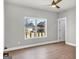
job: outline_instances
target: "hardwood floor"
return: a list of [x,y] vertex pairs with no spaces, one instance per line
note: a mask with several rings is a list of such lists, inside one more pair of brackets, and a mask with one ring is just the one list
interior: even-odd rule
[[12,55],[12,59],[76,59],[76,55],[75,57],[76,53],[76,48],[72,46],[66,45],[63,43],[59,43],[55,44],[52,44],[40,46],[26,49],[19,50],[11,52],[10,51],[10,55]]

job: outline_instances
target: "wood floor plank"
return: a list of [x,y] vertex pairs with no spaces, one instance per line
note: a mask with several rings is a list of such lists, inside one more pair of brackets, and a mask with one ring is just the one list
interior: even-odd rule
[[75,57],[76,53],[76,48],[72,46],[67,45],[63,43],[59,43],[55,44],[51,44],[42,46],[40,46],[32,48],[25,49],[19,50],[14,51],[10,52],[10,54],[12,57],[12,59],[76,59],[76,55]]

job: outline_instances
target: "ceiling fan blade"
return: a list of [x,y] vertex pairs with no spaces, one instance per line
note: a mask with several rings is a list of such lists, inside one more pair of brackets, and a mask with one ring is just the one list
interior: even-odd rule
[[55,3],[57,4],[61,1],[63,0],[57,0]]
[[56,8],[60,8],[60,7],[56,5]]
[[54,0],[53,1],[51,5],[55,5],[56,4]]

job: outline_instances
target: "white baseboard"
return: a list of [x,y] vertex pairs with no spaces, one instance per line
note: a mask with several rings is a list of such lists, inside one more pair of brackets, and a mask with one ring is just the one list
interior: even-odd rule
[[77,45],[69,42],[65,42],[67,45],[75,46]]
[[53,43],[62,42],[58,40],[55,41],[52,41],[39,43],[30,45],[23,46],[10,48],[4,50],[4,52],[7,52],[16,50],[26,48],[37,46],[48,44]]

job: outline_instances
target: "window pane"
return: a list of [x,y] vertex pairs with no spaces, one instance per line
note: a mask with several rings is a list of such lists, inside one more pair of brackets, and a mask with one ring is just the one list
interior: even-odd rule
[[30,38],[36,38],[45,37],[47,34],[47,27],[46,29],[47,25],[47,21],[48,20],[44,19],[39,18],[41,19],[36,18],[32,18],[29,17],[25,18],[25,31],[24,29],[25,35],[25,39]]

